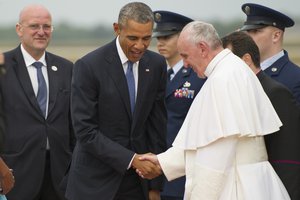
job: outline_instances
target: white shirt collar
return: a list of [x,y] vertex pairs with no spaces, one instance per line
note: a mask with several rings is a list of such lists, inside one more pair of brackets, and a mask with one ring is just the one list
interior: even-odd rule
[[261,69],[264,70],[268,68],[269,67],[280,58],[283,56],[284,56],[284,52],[283,50],[273,56],[267,59],[261,63]]
[[[181,60],[175,64],[172,69],[173,69],[174,74],[175,76],[177,72],[182,68],[183,64],[183,60]],[[167,69],[170,69],[171,68],[169,65]]]
[[[21,43],[21,51],[23,55],[24,60],[27,67],[32,65],[35,61],[36,63],[36,61],[25,49]],[[44,66],[47,66],[45,58],[45,51],[42,56],[38,61],[43,63]]]
[[[124,53],[119,41],[119,35],[116,39],[116,43],[117,51],[121,61],[122,65],[126,64],[128,60],[127,56],[124,54],[126,53]],[[135,62],[137,63],[138,66],[139,61]]]

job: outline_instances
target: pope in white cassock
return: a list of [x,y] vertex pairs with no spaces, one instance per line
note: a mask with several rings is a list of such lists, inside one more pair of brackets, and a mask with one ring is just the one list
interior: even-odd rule
[[[183,58],[185,67],[191,67],[201,77],[209,77],[196,97],[174,142],[173,147],[158,155],[144,155],[142,159],[151,161],[159,164],[167,179],[171,180],[186,175],[185,194],[184,200],[286,200],[290,198],[283,184],[268,161],[264,140],[263,136],[277,131],[282,124],[256,76],[243,61],[227,49],[223,49],[222,44],[214,27],[204,22],[195,21],[188,24],[181,33],[178,42],[178,50]],[[143,178],[154,178],[141,172],[137,170]]]

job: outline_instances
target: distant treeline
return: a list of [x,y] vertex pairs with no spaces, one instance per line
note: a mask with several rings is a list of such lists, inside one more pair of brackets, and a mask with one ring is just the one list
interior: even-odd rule
[[[112,27],[102,26],[104,25],[99,25],[93,28],[81,28],[64,23],[54,26],[53,40],[51,41],[57,45],[62,44],[68,44],[73,43],[77,45],[80,44],[84,44],[88,45],[93,43],[98,40],[110,40],[114,37],[114,33]],[[19,40],[16,33],[15,34],[15,29],[14,25],[9,27],[0,27],[0,44],[10,44]],[[219,22],[213,23],[221,36],[238,28],[239,28],[242,23],[241,21],[234,21],[226,24]]]
[[[54,26],[53,38],[52,39],[52,44],[57,45],[61,44],[68,45],[72,44],[77,45],[83,44],[88,45],[92,44],[96,40],[109,38],[113,38],[114,37],[114,33],[112,29],[108,27],[99,25],[93,28],[81,28],[74,26],[72,26],[68,24],[63,23],[56,26]],[[17,35],[15,31],[15,27],[11,26],[13,27],[0,27],[0,44],[5,45],[9,45],[12,43],[18,42],[19,40]]]
[[[96,26],[92,28],[82,28],[65,23],[63,23],[54,27],[53,39],[52,40],[52,45],[91,45],[95,44],[95,42],[99,43],[99,41],[108,41],[114,38],[114,34],[112,26],[111,27],[100,25]],[[0,27],[0,45],[9,45],[17,43],[19,41],[16,33],[15,32],[15,28],[13,24],[12,26],[8,27]],[[211,22],[216,28],[221,37],[231,32],[240,28],[244,21],[237,20],[235,21],[231,21],[227,23],[222,22],[218,21]],[[300,23],[300,19],[295,21]],[[300,30],[295,30],[299,32]]]

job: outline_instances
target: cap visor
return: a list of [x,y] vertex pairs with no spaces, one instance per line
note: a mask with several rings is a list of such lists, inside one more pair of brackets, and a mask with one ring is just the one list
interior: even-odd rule
[[172,35],[176,33],[178,33],[178,31],[164,31],[162,32],[153,32],[152,36],[153,38],[167,36]]
[[259,29],[263,28],[269,25],[245,25],[239,30],[241,31],[245,31]]

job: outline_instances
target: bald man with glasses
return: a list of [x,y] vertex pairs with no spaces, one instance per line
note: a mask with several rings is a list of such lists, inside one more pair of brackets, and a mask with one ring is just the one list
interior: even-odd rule
[[4,147],[2,156],[7,165],[13,169],[16,182],[14,188],[7,194],[7,198],[11,200],[64,200],[64,192],[57,187],[64,177],[70,162],[74,138],[72,128],[70,114],[70,93],[72,69],[73,65],[70,61],[46,51],[52,37],[53,27],[51,14],[44,6],[33,4],[27,6],[21,10],[19,17],[19,21],[16,25],[16,32],[20,40],[20,44],[17,48],[5,53],[6,63],[6,74],[1,77],[0,81],[3,98],[4,113],[6,117],[6,126]]

